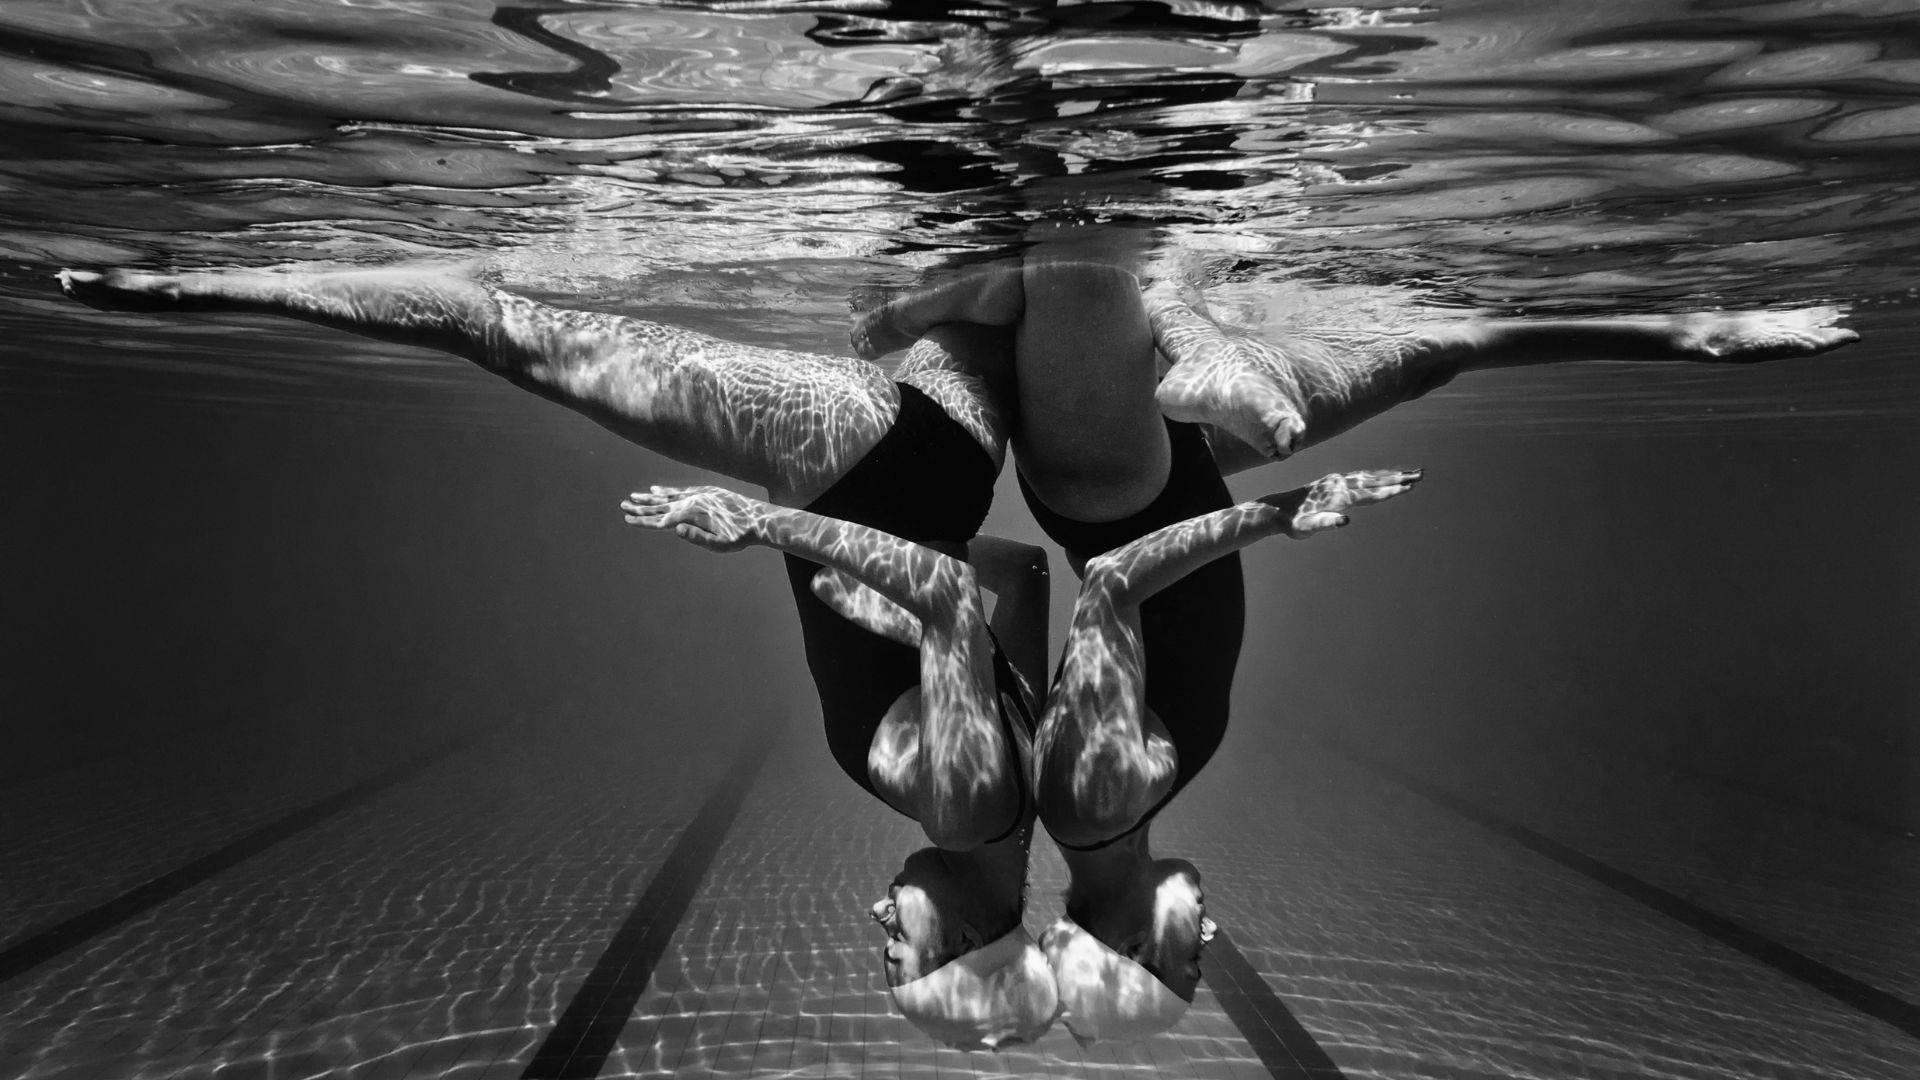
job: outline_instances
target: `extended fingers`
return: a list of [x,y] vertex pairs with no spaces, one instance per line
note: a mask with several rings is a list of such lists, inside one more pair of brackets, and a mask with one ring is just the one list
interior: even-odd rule
[[1368,505],[1385,501],[1411,490],[1412,485],[1387,485],[1378,487],[1371,487],[1357,493],[1352,501],[1354,505]]
[[624,520],[629,524],[653,528],[662,528],[670,524],[670,518],[673,508],[669,506],[642,506],[623,501]]
[[1350,502],[1361,504],[1383,501],[1409,491],[1423,476],[1422,470],[1376,470],[1352,473],[1329,479],[1335,481],[1338,490]]
[[1348,478],[1366,487],[1401,486],[1410,486],[1420,480],[1425,473],[1421,468],[1409,470],[1371,470],[1348,474]]
[[1302,513],[1294,522],[1294,530],[1301,535],[1309,535],[1313,533],[1344,526],[1350,522],[1345,515],[1328,511]]
[[1410,490],[1422,478],[1422,473],[1418,470],[1410,471],[1387,471],[1371,474],[1362,489],[1369,501],[1380,501],[1400,495]]
[[702,491],[697,488],[681,488],[659,485],[655,485],[646,491],[632,492],[620,505],[625,514],[625,521],[630,524],[653,528],[664,528],[684,518],[675,516],[676,511],[684,510]]
[[635,502],[644,504],[669,501],[714,490],[713,488],[700,486],[688,487],[656,484],[650,486],[648,490],[643,492],[637,491],[630,494],[629,499]]

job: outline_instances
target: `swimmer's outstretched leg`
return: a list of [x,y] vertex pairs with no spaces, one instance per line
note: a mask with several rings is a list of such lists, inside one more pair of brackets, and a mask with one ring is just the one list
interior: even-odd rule
[[1815,355],[1857,340],[1857,333],[1834,325],[1843,313],[1835,307],[1774,311],[1548,320],[1473,317],[1393,328],[1359,328],[1295,333],[1277,342],[1226,332],[1206,316],[1196,297],[1163,284],[1148,292],[1147,306],[1158,346],[1174,364],[1155,392],[1163,413],[1177,420],[1211,423],[1232,433],[1267,459],[1277,460],[1435,388],[1467,370],[1589,360],[1751,362]]
[[1090,846],[1127,832],[1162,799],[1176,778],[1178,762],[1165,728],[1144,706],[1145,659],[1140,622],[1140,603],[1214,560],[1270,536],[1306,537],[1347,523],[1346,511],[1380,502],[1409,490],[1422,476],[1418,470],[1357,472],[1327,476],[1308,486],[1174,523],[1088,561],[1072,619],[1061,671],[1046,706],[1034,746],[1040,818],[1057,841],[1072,846]]
[[447,272],[387,269],[320,273],[229,271],[174,274],[64,271],[59,276],[66,293],[90,305],[111,309],[258,312],[298,318],[388,341],[439,349],[467,359],[530,391],[580,412],[630,440],[675,459],[767,487],[776,501],[803,504],[822,492],[881,438],[897,414],[898,390],[880,369],[860,361],[744,346],[661,324],[619,316],[551,307]]
[[928,548],[865,526],[772,505],[717,487],[655,487],[622,502],[628,524],[671,531],[681,538],[715,551],[737,551],[749,546],[767,546],[822,565],[868,587],[918,620],[921,684],[889,709],[869,756],[870,774],[886,801],[918,820],[932,843],[949,850],[970,850],[1020,824],[1024,746],[1007,747],[1001,723],[986,620],[972,566]]

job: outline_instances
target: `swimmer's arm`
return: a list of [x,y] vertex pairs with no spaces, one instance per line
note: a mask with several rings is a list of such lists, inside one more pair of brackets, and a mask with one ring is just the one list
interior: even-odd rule
[[800,510],[777,506],[715,485],[684,488],[657,486],[646,492],[634,492],[621,504],[629,524],[674,532],[683,539],[714,551],[733,552],[752,546],[766,546],[830,568],[871,589],[921,621],[943,617],[977,586],[972,569],[965,563],[927,547],[866,526]]
[[913,817],[936,847],[964,851],[1006,831],[1021,808],[1020,781],[1003,740],[985,615],[975,571],[968,563],[879,530],[802,511],[764,505],[758,532],[766,546],[821,564],[866,586],[919,621],[920,679],[917,710],[907,715],[899,702],[887,713],[869,751],[868,768],[876,790],[890,803]]
[[675,532],[681,538],[719,552],[764,545],[845,573],[921,620],[919,707],[909,710],[905,696],[887,713],[869,756],[869,773],[887,801],[916,819],[933,844],[964,851],[1006,831],[1021,807],[1020,778],[1011,768],[1000,726],[985,617],[972,567],[934,550],[866,526],[765,503],[719,487],[657,488],[632,494],[622,505],[629,524]]
[[990,625],[1004,655],[1035,692],[1045,689],[1051,585],[1047,554],[1042,547],[984,534],[968,542],[968,559],[975,569],[981,586],[996,595],[996,602]]
[[1268,537],[1282,536],[1299,539],[1348,524],[1347,511],[1381,502],[1410,490],[1422,477],[1420,470],[1377,470],[1328,475],[1308,486],[1266,496],[1166,526],[1088,561],[1087,581],[1099,576],[1108,592],[1130,604],[1138,604],[1212,561]]
[[921,644],[922,626],[921,621],[905,609],[843,571],[831,568],[822,568],[812,579],[810,587],[815,596],[842,617],[883,638],[917,649]]
[[[967,560],[974,568],[981,589],[993,594],[996,600],[989,623],[1003,653],[1033,691],[1045,685],[1050,584],[1047,555],[1041,547],[982,534],[969,543]],[[917,649],[921,641],[921,622],[911,613],[843,571],[829,568],[821,570],[812,581],[813,592],[837,613],[876,634]]]

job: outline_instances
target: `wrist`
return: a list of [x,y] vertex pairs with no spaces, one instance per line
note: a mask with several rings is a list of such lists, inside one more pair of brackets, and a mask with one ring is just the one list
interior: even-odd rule
[[783,533],[789,525],[792,511],[766,503],[756,501],[750,504],[749,512],[745,514],[742,535],[745,541],[752,544],[773,546],[777,544]]

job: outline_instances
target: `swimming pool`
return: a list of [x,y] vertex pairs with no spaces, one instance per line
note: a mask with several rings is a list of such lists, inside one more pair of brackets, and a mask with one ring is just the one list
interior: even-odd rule
[[[0,9],[2,396],[10,494],[0,530],[10,750],[0,761],[0,1076],[942,1075],[1907,1077],[1920,1072],[1920,748],[1913,733],[1919,383],[1903,347],[1913,322],[1920,11],[1888,0],[1383,5],[816,3],[745,4],[27,0]],[[1424,465],[1423,489],[1336,538],[1247,556],[1250,618],[1227,747],[1156,831],[1156,847],[1196,862],[1224,931],[1192,1013],[1168,1036],[1083,1050],[1062,1032],[1004,1056],[938,1050],[891,1010],[866,913],[918,833],[844,781],[824,749],[777,561],[676,550],[624,530],[615,503],[638,484],[703,478],[450,359],[266,317],[103,313],[61,298],[51,276],[61,266],[274,266],[454,262],[537,299],[652,318],[763,346],[843,353],[853,313],[941,268],[992,260],[1059,220],[1123,235],[1153,271],[1197,279],[1222,318],[1259,333],[1315,320],[1373,325],[1434,308],[1545,317],[1845,304],[1864,341],[1834,355],[1753,367],[1585,365],[1475,374],[1233,487],[1249,497],[1337,469]],[[1027,922],[1045,925],[1066,872],[1040,852]],[[1006,474],[988,528],[1040,540]]]

